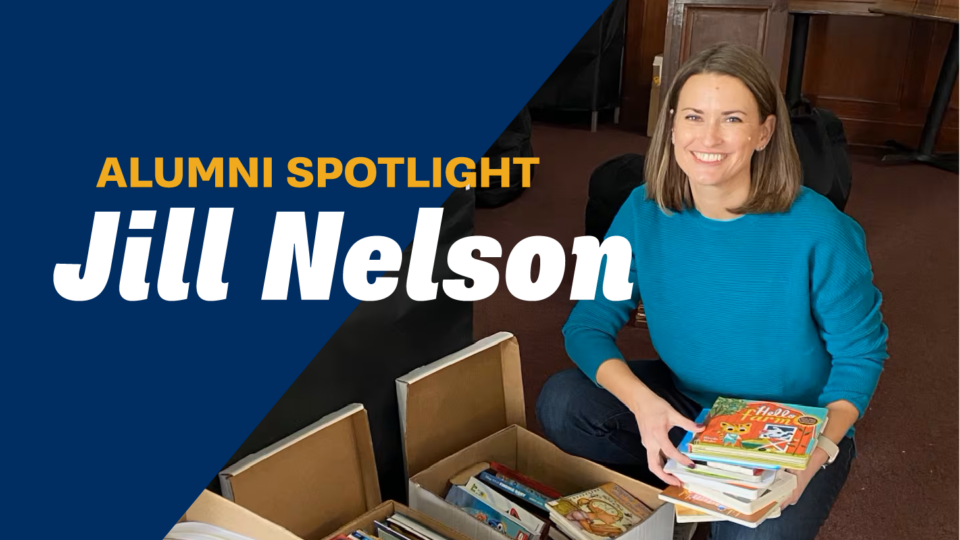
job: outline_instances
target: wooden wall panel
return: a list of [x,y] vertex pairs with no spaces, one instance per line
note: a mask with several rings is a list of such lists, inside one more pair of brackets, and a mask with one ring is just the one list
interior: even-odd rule
[[803,94],[897,106],[901,91],[901,78],[907,72],[909,48],[903,46],[910,41],[910,27],[892,17],[814,16],[811,20],[803,85]]
[[[714,44],[724,41],[752,45],[759,50],[773,73],[780,73],[787,28],[787,0],[669,0],[665,35],[662,84],[664,88],[669,87],[678,69],[689,57]],[[660,92],[661,102],[665,99],[666,92]]]
[[[802,93],[817,105],[831,109],[843,120],[848,139],[852,145],[881,148],[890,138],[909,145],[918,145],[921,130],[950,36],[949,24],[895,16],[873,17],[831,16],[813,16],[811,21]],[[957,90],[955,85],[951,107],[946,115],[937,146],[940,151],[957,148]]]
[[[811,20],[802,92],[816,104],[833,110],[843,120],[848,139],[853,146],[880,148],[886,140],[892,139],[916,146],[950,36],[950,24],[895,16],[870,17],[831,15],[814,15]],[[663,51],[667,13],[667,0],[630,0],[628,11],[621,122],[627,129],[642,132],[646,130],[653,57]],[[938,151],[956,151],[958,146],[958,89],[955,83],[951,100],[937,144]],[[792,24],[788,24],[782,52],[780,83],[785,88]]]
[[765,44],[768,18],[768,7],[748,8],[724,8],[709,6],[691,6],[685,9],[685,25],[690,25],[692,32],[684,34],[681,48],[680,59],[681,65],[693,54],[719,42],[724,41],[747,46],[762,50]]
[[620,123],[625,129],[646,133],[652,79],[652,65],[655,56],[663,52],[668,0],[629,0],[627,12]]

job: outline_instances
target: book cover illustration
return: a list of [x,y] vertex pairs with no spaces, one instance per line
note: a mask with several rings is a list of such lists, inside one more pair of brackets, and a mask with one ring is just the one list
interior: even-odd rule
[[446,497],[446,501],[456,506],[479,521],[507,536],[516,540],[530,540],[532,534],[512,518],[503,514],[471,493],[462,486],[452,486]]
[[[691,444],[694,434],[688,431],[685,435],[678,447],[680,451],[695,461],[709,462],[714,466],[721,464],[726,464],[741,467],[747,466],[769,470],[778,470],[780,465],[759,460],[749,461],[732,457],[719,456],[714,453],[708,455],[699,453],[694,451]],[[699,424],[705,424],[709,415],[710,409],[703,409],[694,421]]]
[[651,510],[624,489],[612,482],[590,490],[549,502],[550,511],[556,513],[555,519],[562,519],[576,530],[583,532],[587,538],[598,540],[618,537],[651,515]]
[[693,435],[690,441],[690,450],[707,449],[740,449],[758,452],[796,456],[809,455],[815,447],[817,438],[826,419],[827,409],[785,404],[768,401],[755,401],[722,397],[717,399],[706,418],[704,431]]
[[481,482],[475,477],[471,477],[465,487],[472,494],[501,512],[514,518],[532,532],[535,536],[540,534],[544,526],[544,522],[540,519],[509,499],[505,496],[498,493],[491,487]]

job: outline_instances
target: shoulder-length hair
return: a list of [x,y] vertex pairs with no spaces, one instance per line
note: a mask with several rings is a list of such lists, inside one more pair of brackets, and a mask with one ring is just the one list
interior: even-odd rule
[[789,209],[801,188],[801,166],[790,128],[788,109],[777,85],[760,54],[752,48],[722,42],[705,50],[691,58],[681,67],[667,91],[645,162],[646,193],[648,199],[655,200],[664,211],[672,210],[678,212],[694,206],[688,179],[675,160],[671,134],[680,91],[691,76],[699,74],[720,74],[737,78],[749,89],[758,104],[761,123],[771,114],[776,118],[775,129],[765,149],[754,153],[750,163],[751,181],[749,197],[741,207],[727,210],[735,214],[784,212]]

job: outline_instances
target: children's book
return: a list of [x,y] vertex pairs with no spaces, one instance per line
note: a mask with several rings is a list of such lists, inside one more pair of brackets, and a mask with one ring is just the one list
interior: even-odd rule
[[771,518],[774,514],[779,512],[779,503],[775,502],[770,504],[754,514],[743,514],[729,507],[697,494],[691,492],[684,488],[670,485],[658,495],[660,499],[678,506],[685,506],[720,518],[724,520],[734,522],[747,527],[755,528],[767,519]]
[[573,534],[578,540],[603,540],[619,537],[651,515],[652,511],[632,495],[617,484],[608,483],[596,488],[548,502],[552,520],[566,532]]
[[[674,505],[677,523],[695,523],[702,522],[725,521],[723,518],[680,505]],[[765,519],[773,519],[780,516],[780,509],[778,505],[771,514]]]
[[707,468],[713,471],[722,472],[748,476],[756,476],[762,474],[763,469],[760,469],[710,461],[702,462],[706,468]]
[[526,510],[489,486],[480,481],[475,477],[471,477],[464,488],[499,511],[515,518],[536,537],[540,535],[545,525],[544,521]]
[[492,474],[488,470],[480,473],[479,479],[488,484],[503,490],[544,510],[548,510],[547,503],[551,498],[519,482],[500,473]]
[[679,505],[674,505],[676,519],[677,523],[689,523],[704,522],[723,521],[723,519],[691,508]]
[[692,474],[688,470],[671,459],[664,467],[664,471],[674,476],[686,484],[696,484],[705,486],[725,493],[729,493],[750,500],[754,500],[760,497],[775,481],[778,471],[766,471],[762,483],[746,483]]
[[703,431],[691,435],[686,451],[687,455],[707,456],[711,459],[723,462],[731,459],[752,464],[767,464],[798,469],[805,468],[827,418],[827,410],[823,408],[786,404],[768,401],[745,400],[720,397],[716,401],[703,421],[706,427]]
[[375,537],[361,530],[357,530],[351,535],[361,540],[379,540]]
[[[719,464],[723,464],[732,466],[763,469],[770,470],[776,470],[780,468],[778,465],[768,463],[752,462],[741,459],[728,458],[720,456],[699,454],[692,451],[690,444],[694,436],[694,432],[687,432],[678,447],[680,451],[692,460],[699,461],[709,462],[715,467]],[[710,409],[703,409],[694,421],[699,424],[704,424],[709,416]]]
[[531,540],[533,535],[514,518],[497,510],[492,506],[473,494],[462,486],[454,485],[450,489],[446,497],[446,501],[457,506],[462,510],[488,526],[515,540]]
[[553,500],[561,498],[562,494],[556,490],[508,467],[498,462],[491,462],[490,466],[500,477],[512,479],[524,486],[540,494],[547,500]]
[[412,518],[400,513],[396,513],[387,519],[387,524],[392,528],[415,538],[426,540],[449,540],[449,538],[437,532],[431,528]]
[[374,523],[376,529],[377,537],[381,540],[420,540],[413,538],[409,538],[401,532],[394,529],[379,521],[375,520]]
[[705,462],[694,462],[694,467],[686,467],[674,462],[675,466],[679,468],[683,473],[698,476],[717,479],[723,481],[740,482],[746,484],[761,484],[770,479],[772,473],[765,469],[740,468],[742,472],[736,472],[721,468],[714,467],[706,465]]
[[776,479],[768,489],[764,490],[754,499],[737,496],[722,489],[718,489],[714,486],[707,486],[703,484],[684,483],[684,487],[689,491],[706,497],[716,502],[732,508],[740,513],[749,514],[755,513],[773,502],[778,503],[793,492],[797,485],[797,476],[786,471],[778,471]]

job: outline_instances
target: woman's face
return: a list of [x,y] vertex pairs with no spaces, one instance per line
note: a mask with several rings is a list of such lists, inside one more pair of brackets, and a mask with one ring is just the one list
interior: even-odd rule
[[673,139],[675,159],[692,183],[702,186],[729,186],[750,181],[750,162],[754,152],[767,145],[775,127],[775,116],[761,119],[757,102],[747,87],[738,78],[716,74],[699,74],[690,77],[680,91],[673,121]]

